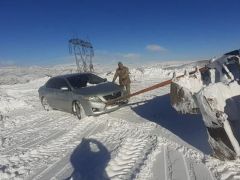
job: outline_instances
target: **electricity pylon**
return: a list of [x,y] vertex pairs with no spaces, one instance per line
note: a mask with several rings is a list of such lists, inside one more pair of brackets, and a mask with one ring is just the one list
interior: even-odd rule
[[92,72],[94,71],[93,62],[92,64],[92,59],[94,55],[94,52],[92,44],[88,41],[86,41],[76,38],[74,38],[69,40],[69,50],[70,54],[74,54],[77,67],[77,71],[80,72],[88,72],[88,71]]

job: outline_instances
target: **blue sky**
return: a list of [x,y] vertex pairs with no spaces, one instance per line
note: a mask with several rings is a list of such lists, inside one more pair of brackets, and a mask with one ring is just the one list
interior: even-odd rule
[[95,55],[94,60],[102,63],[116,62],[121,60],[127,63],[178,60],[194,60],[210,58],[214,56],[219,55],[231,50],[240,48],[240,25],[239,21],[240,15],[240,1],[236,0],[147,0],[107,0],[20,0],[0,0],[0,64],[37,65],[57,64],[74,62],[68,51],[68,40],[73,37],[85,38],[89,38],[93,44],[95,51]]

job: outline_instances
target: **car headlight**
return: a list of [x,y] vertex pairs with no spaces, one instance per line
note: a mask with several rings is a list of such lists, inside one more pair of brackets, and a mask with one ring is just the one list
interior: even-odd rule
[[97,102],[102,102],[102,101],[99,97],[95,96],[90,96],[92,97],[88,97],[89,102],[90,101]]

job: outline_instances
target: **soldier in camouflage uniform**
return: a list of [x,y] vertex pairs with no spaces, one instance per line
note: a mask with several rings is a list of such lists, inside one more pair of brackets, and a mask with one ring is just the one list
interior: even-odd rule
[[129,74],[129,69],[127,67],[123,66],[122,62],[119,62],[118,64],[118,68],[116,70],[113,80],[114,83],[115,81],[117,78],[117,77],[119,78],[119,82],[120,86],[126,87],[125,88],[128,96],[130,93],[130,83],[131,83],[129,75],[130,73]]

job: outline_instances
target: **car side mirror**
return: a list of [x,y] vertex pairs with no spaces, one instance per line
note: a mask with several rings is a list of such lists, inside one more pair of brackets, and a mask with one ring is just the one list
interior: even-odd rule
[[63,91],[69,91],[69,88],[67,87],[61,87],[60,89]]

